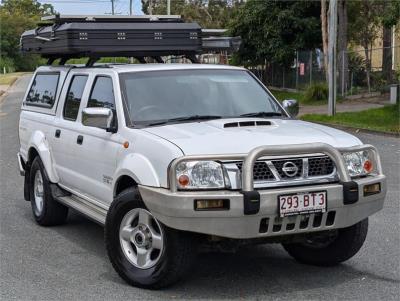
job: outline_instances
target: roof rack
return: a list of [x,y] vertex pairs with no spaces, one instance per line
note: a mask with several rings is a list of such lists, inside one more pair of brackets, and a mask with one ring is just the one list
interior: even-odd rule
[[81,23],[91,23],[95,22],[108,23],[134,23],[157,22],[184,22],[181,15],[134,15],[130,16],[114,15],[111,16],[107,15],[65,15],[55,14],[57,15],[46,16],[41,18],[40,24],[48,25],[49,23],[53,24],[74,23],[72,22]]

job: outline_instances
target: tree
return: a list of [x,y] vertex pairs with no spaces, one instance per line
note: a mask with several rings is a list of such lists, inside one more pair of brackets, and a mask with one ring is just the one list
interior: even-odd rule
[[[171,0],[171,14],[182,15],[186,21],[194,21],[199,23],[203,28],[225,28],[230,20],[234,12],[244,0]],[[167,10],[167,0],[142,0],[142,9],[145,14],[166,14]]]
[[241,36],[242,40],[242,45],[237,55],[238,60],[243,64],[250,65],[262,64],[266,61],[288,67],[291,65],[296,55],[296,50],[307,49],[313,49],[321,46],[320,6],[318,2],[278,1],[265,0],[267,1],[248,0],[237,13],[230,24],[230,28],[233,35]]
[[370,92],[371,84],[370,80],[371,68],[371,63],[372,49],[374,42],[379,37],[380,23],[379,16],[380,12],[377,0],[364,0],[360,1],[353,1],[349,3],[349,15],[354,16],[349,24],[349,34],[353,42],[358,45],[361,45],[364,50],[365,59],[366,75],[368,89]]
[[18,70],[28,70],[35,67],[35,62],[37,62],[37,57],[27,56],[22,56],[19,50],[20,36],[26,30],[36,27],[36,23],[39,21],[41,16],[45,15],[54,14],[54,10],[52,6],[48,4],[41,5],[37,0],[3,0],[2,4],[0,7],[0,25],[1,29],[0,33],[1,47],[1,57],[11,59]]
[[323,48],[324,60],[324,66],[326,81],[328,78],[328,28],[328,13],[327,0],[321,0],[321,12],[320,16],[321,20],[322,43]]
[[392,28],[397,25],[400,21],[400,1],[385,1],[381,4],[383,5],[382,9],[383,13],[381,15],[381,21],[383,28],[383,40],[382,63],[382,69],[383,75],[385,79],[388,83],[392,81],[392,46]]
[[339,82],[339,86],[341,91],[346,91],[347,89],[349,78],[347,70],[348,70],[348,51],[347,53],[348,38],[347,34],[348,28],[347,2],[346,0],[339,0],[338,5],[338,56]]

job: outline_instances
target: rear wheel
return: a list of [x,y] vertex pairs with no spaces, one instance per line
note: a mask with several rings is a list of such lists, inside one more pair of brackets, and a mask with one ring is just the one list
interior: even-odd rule
[[109,258],[118,274],[129,284],[140,287],[156,289],[171,285],[180,279],[188,270],[195,257],[196,249],[190,234],[168,228],[156,219],[146,208],[137,189],[132,187],[125,190],[118,195],[112,204],[107,214],[105,232],[105,242]]
[[32,210],[35,220],[39,224],[43,226],[49,226],[58,225],[64,223],[68,214],[68,207],[65,206],[57,202],[52,195],[49,181],[44,167],[40,157],[36,157],[33,161],[29,175],[30,177],[30,198]]
[[331,266],[336,265],[353,257],[361,248],[366,238],[368,230],[368,218],[352,226],[345,228],[336,230],[310,234],[303,243],[283,244],[283,246],[288,253],[298,261],[302,263],[320,266]]

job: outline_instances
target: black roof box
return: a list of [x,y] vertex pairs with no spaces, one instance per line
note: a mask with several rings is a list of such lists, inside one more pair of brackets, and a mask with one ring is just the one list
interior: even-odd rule
[[[58,16],[46,17],[42,19],[41,27],[24,32],[21,37],[21,50],[25,53],[39,54],[47,58],[125,56],[141,57],[148,56],[182,55],[193,56],[202,51],[201,28],[197,23],[186,23],[178,16],[91,16]],[[42,22],[52,22],[46,25]]]

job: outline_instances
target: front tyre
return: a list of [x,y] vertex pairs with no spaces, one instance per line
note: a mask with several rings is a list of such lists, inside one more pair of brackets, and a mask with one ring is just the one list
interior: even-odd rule
[[155,289],[171,285],[180,279],[188,269],[193,261],[196,249],[189,233],[181,232],[169,228],[160,223],[146,208],[137,189],[133,187],[125,190],[116,197],[107,214],[105,230],[105,242],[109,258],[115,270],[126,282],[134,286]]
[[360,250],[366,238],[368,230],[368,217],[360,222],[352,226],[345,228],[326,232],[311,234],[303,243],[283,244],[283,246],[288,253],[299,262],[312,265],[321,266],[334,266],[351,258]]
[[29,175],[30,186],[30,198],[32,210],[35,220],[40,226],[52,226],[62,224],[65,222],[68,214],[68,208],[55,200],[52,195],[50,186],[50,182],[47,176],[46,171],[40,157],[37,157],[33,160]]

